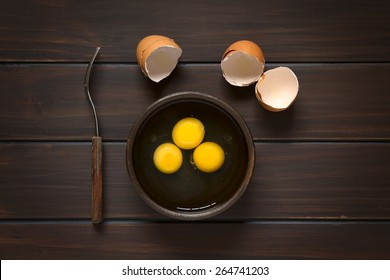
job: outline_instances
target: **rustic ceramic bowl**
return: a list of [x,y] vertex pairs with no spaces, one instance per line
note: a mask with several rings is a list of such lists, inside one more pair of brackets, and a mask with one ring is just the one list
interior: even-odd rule
[[[255,162],[255,152],[252,136],[245,122],[239,114],[227,104],[216,98],[205,94],[193,92],[180,92],[160,99],[147,108],[134,125],[128,138],[126,154],[128,172],[140,197],[155,210],[170,217],[185,220],[197,220],[207,218],[218,214],[226,210],[239,199],[246,189],[253,173]],[[225,162],[219,170],[213,173],[204,173],[196,169],[192,162],[192,156],[193,150],[182,150],[183,156],[183,163],[180,169],[174,174],[164,174],[157,170],[153,162],[153,153],[160,144],[167,142],[172,142],[171,133],[175,123],[186,117],[194,117],[198,119],[204,124],[206,132],[203,142],[210,141],[218,143],[225,150]]]

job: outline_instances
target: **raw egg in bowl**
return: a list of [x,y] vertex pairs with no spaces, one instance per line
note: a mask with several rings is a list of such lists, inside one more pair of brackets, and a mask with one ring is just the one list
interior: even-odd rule
[[210,95],[194,92],[179,92],[158,100],[147,108],[133,126],[127,141],[126,157],[128,173],[132,180],[135,190],[148,205],[160,213],[173,218],[185,220],[198,220],[208,218],[221,213],[228,209],[239,199],[246,189],[252,176],[255,164],[255,152],[252,135],[244,120],[234,109],[224,102]]

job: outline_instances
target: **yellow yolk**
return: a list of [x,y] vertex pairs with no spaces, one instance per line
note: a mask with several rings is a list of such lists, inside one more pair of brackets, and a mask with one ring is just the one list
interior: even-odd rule
[[202,141],[204,137],[205,133],[204,125],[197,119],[192,117],[188,117],[183,119],[176,123],[172,131],[172,138],[175,144],[179,147],[186,150],[192,149],[198,146]]
[[183,159],[182,154],[179,148],[173,144],[171,143],[166,143],[159,145],[155,151],[153,156],[153,160],[156,167],[160,172],[167,174],[171,174],[177,171],[181,167]]
[[211,173],[217,171],[223,165],[225,157],[223,149],[217,144],[213,142],[204,142],[196,148],[193,154],[193,159],[195,164],[198,169],[206,173]]

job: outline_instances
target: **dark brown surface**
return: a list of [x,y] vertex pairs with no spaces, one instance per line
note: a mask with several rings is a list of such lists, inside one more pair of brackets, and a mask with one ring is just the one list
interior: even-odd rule
[[[341,219],[346,220],[355,219],[388,220],[390,216],[390,189],[387,184],[390,180],[390,146],[382,143],[256,143],[257,156],[255,173],[246,193],[230,210],[214,218],[215,220],[292,219]],[[1,163],[0,182],[2,193],[0,197],[1,217],[7,219],[65,219],[69,218],[86,219],[90,218],[90,143],[60,143],[44,144],[0,144]],[[137,195],[127,174],[125,154],[126,143],[110,143],[104,145],[104,210],[105,217],[111,219],[125,219],[168,220],[149,208]]]
[[[195,65],[191,64],[179,65],[171,77],[159,84],[154,83],[144,77],[137,65],[99,65],[94,68],[91,78],[91,90],[99,117],[100,132],[105,141],[112,140],[126,140],[132,125],[146,107],[161,97],[175,92],[191,90],[211,94],[225,101],[236,109],[246,121],[255,139],[266,140],[362,140],[390,140],[390,97],[388,83],[390,79],[390,64],[297,64],[289,65],[297,74],[300,84],[300,89],[297,101],[288,110],[276,114],[265,110],[257,103],[254,91],[254,85],[244,88],[231,87],[223,78],[218,64]],[[94,124],[92,115],[82,87],[84,75],[87,65],[50,65],[8,64],[0,67],[0,90],[2,99],[0,103],[0,140],[80,140],[89,141],[94,132]],[[276,64],[268,65],[267,69],[274,68]]]
[[[0,258],[5,259],[122,259],[231,258],[390,259],[390,90],[390,3],[386,1],[217,1],[92,1],[20,1],[0,1]],[[245,195],[227,212],[204,222],[180,222],[164,217],[150,209],[136,194],[126,170],[125,152],[126,140],[133,123],[144,109],[159,98],[175,92],[192,90],[211,94],[227,102],[243,116],[253,134],[256,150],[256,166],[254,176]],[[242,88],[231,87],[223,78],[219,66],[220,57],[229,44],[240,39],[254,40],[263,47],[267,70],[282,65],[291,66],[300,81],[300,90],[295,104],[285,112],[276,113],[267,112],[257,104],[253,86]],[[156,85],[144,77],[135,62],[135,47],[140,38],[155,33],[170,36],[180,44],[184,52],[179,64],[171,77]],[[91,138],[94,133],[93,117],[83,90],[84,74],[92,52],[98,45],[102,47],[91,77],[91,89],[98,112],[103,140],[104,194],[104,223],[96,226],[91,225]]]
[[218,61],[228,45],[239,39],[248,39],[261,43],[265,56],[266,62],[292,62],[349,61],[372,62],[390,61],[390,8],[387,0],[364,1],[360,0],[322,0],[313,2],[308,0],[288,1],[282,0],[264,1],[250,0],[238,1],[234,0],[214,1],[201,0],[184,3],[180,0],[168,1],[152,0],[135,2],[126,0],[116,1],[96,1],[92,4],[88,1],[34,1],[21,0],[17,1],[1,1],[0,36],[2,43],[0,47],[0,61],[90,61],[90,55],[96,46],[103,47],[100,60],[125,62],[136,61],[135,50],[139,40],[150,34],[163,34],[173,38],[184,50],[182,60],[195,62]]
[[94,227],[89,224],[60,222],[56,224],[3,224],[0,233],[0,257],[6,257],[12,259],[26,258],[39,259],[43,257],[58,259],[99,259],[103,257],[113,259],[192,259],[306,259],[329,258],[342,259],[346,258],[355,259],[388,259],[389,246],[390,224],[364,223],[338,223],[334,222],[316,223],[289,222],[285,223],[196,223],[141,223],[113,222]]

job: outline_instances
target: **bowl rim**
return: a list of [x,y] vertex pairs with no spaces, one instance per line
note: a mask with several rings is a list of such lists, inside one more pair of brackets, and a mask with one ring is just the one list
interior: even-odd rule
[[[147,107],[135,122],[132,127],[127,139],[126,152],[126,164],[128,173],[132,181],[137,194],[152,208],[158,212],[169,217],[181,220],[199,220],[209,218],[223,212],[232,206],[240,198],[247,188],[253,175],[255,166],[255,148],[252,135],[245,121],[237,111],[225,102],[216,97],[208,94],[192,91],[183,91],[170,94],[157,100]],[[191,99],[213,104],[223,110],[235,121],[244,137],[246,143],[248,156],[247,169],[243,178],[235,193],[226,201],[213,207],[207,209],[192,212],[176,211],[165,208],[152,200],[144,190],[138,179],[132,162],[134,145],[139,130],[148,119],[151,114],[174,101],[187,100]]]

